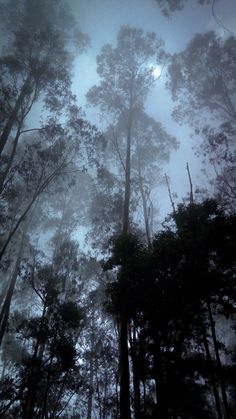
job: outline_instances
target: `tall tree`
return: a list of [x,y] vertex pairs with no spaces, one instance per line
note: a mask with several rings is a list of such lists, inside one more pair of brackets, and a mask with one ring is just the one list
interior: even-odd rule
[[[143,110],[146,99],[151,87],[155,81],[153,70],[153,65],[160,63],[163,58],[162,41],[157,39],[154,33],[143,34],[143,30],[134,28],[127,25],[120,28],[117,37],[117,47],[108,44],[104,46],[101,53],[97,58],[97,71],[101,79],[100,84],[91,88],[87,94],[87,98],[90,103],[95,106],[99,106],[103,114],[108,115],[109,123],[115,125],[121,121],[124,127],[125,137],[125,151],[123,163],[125,175],[122,226],[123,235],[129,232],[130,218],[131,176],[131,152],[134,138],[133,133],[137,112]],[[130,419],[130,414],[129,368],[127,334],[127,324],[128,320],[124,311],[120,319],[120,414],[122,419]]]
[[4,26],[7,43],[7,51],[1,59],[1,76],[0,81],[1,101],[4,111],[1,119],[0,156],[5,149],[6,144],[14,138],[17,143],[27,117],[34,103],[40,99],[45,103],[46,109],[59,111],[71,97],[70,86],[70,75],[72,59],[72,51],[75,44],[80,51],[86,46],[87,38],[77,30],[68,9],[61,2],[33,1],[24,0],[18,1],[12,0],[1,4],[1,22]]
[[200,152],[206,162],[211,164],[216,181],[218,198],[226,202],[231,209],[235,206],[236,190],[235,163],[236,159],[235,141],[236,125],[236,57],[235,52],[236,40],[232,36],[226,39],[219,39],[213,31],[208,33],[196,35],[185,50],[173,56],[169,69],[169,80],[167,84],[171,91],[176,105],[172,116],[179,122],[186,122],[194,128],[195,132],[203,137],[204,141]]

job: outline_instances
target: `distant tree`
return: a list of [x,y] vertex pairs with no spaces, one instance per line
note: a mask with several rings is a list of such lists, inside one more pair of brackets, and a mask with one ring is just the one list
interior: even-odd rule
[[167,84],[171,91],[174,100],[177,104],[173,113],[174,118],[180,123],[187,122],[194,128],[196,134],[203,136],[204,140],[200,153],[204,158],[205,162],[210,163],[215,175],[218,195],[222,202],[226,201],[231,209],[235,204],[235,189],[236,185],[235,170],[235,160],[236,156],[235,145],[236,123],[236,105],[235,101],[236,83],[235,47],[236,41],[232,36],[224,40],[218,38],[214,32],[209,32],[205,34],[196,35],[184,51],[173,56],[169,68],[169,80]]
[[[188,1],[189,0],[155,0],[158,4],[159,5],[162,12],[166,17],[169,17],[173,12],[182,10],[185,6]],[[211,4],[212,0],[198,0],[198,3],[201,5],[207,4]],[[214,2],[214,0],[213,0],[213,4]]]
[[124,232],[128,232],[129,222],[130,188],[131,166],[131,153],[133,133],[133,129],[135,125],[135,116],[138,111],[142,110],[149,91],[155,80],[153,73],[153,66],[163,60],[164,53],[162,49],[162,41],[156,39],[156,35],[153,33],[144,34],[141,29],[132,28],[127,25],[122,27],[118,33],[117,38],[117,45],[115,48],[110,45],[106,45],[102,48],[102,52],[97,58],[97,72],[101,79],[100,85],[92,87],[87,94],[87,98],[90,104],[100,107],[103,117],[107,116],[108,122],[114,125],[121,121],[126,136],[125,151],[123,161],[125,169],[125,194],[123,216],[123,228]]
[[[33,105],[40,100],[44,102],[45,110],[58,111],[71,99],[70,82],[70,75],[72,59],[72,50],[75,45],[80,50],[86,46],[87,38],[80,32],[76,28],[72,18],[64,4],[51,2],[50,4],[46,1],[37,1],[32,4],[26,0],[17,1],[13,0],[1,3],[1,23],[4,27],[6,43],[5,49],[0,62],[1,71],[0,86],[1,103],[3,107],[0,124],[0,157],[3,151],[8,154],[11,148],[15,149],[27,118]],[[7,153],[6,146],[10,142]]]

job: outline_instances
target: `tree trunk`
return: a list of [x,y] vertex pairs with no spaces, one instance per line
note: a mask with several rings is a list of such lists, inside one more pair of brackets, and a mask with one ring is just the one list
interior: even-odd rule
[[[43,349],[40,353],[40,356],[38,355],[40,350],[40,340],[42,333],[44,320],[46,317],[47,311],[47,307],[45,301],[44,303],[43,310],[40,322],[39,331],[37,336],[37,340],[35,344],[34,352],[31,361],[31,369],[28,381],[26,385],[28,389],[24,405],[23,406],[22,419],[32,419],[34,416],[34,410],[40,383],[36,380],[36,376],[37,370],[35,369],[35,365],[36,361],[42,359],[43,355]],[[42,344],[43,348],[46,345]]]
[[120,363],[119,367],[120,371],[120,419],[131,419],[130,404],[130,399],[129,376],[129,366],[128,353],[127,330],[127,321],[124,315],[123,315],[120,322]]
[[139,147],[138,149],[138,175],[139,187],[141,195],[142,201],[143,210],[145,227],[146,232],[147,242],[149,249],[151,246],[151,236],[150,227],[149,218],[148,214],[147,201],[144,190],[143,183],[142,175],[141,170],[141,161]]
[[11,303],[13,294],[20,267],[20,264],[22,259],[22,255],[24,248],[24,243],[26,235],[27,230],[29,223],[25,223],[19,248],[17,259],[15,265],[14,270],[11,277],[9,286],[2,306],[0,314],[0,347],[4,336],[9,317]]
[[134,400],[134,413],[135,419],[140,419],[141,417],[140,393],[140,382],[139,378],[138,361],[137,347],[136,336],[136,330],[134,324],[133,326],[133,334],[131,331],[131,326],[130,329],[130,338],[131,354],[133,370],[133,380]]
[[6,167],[4,171],[0,176],[0,194],[3,192],[4,186],[5,181],[10,170],[12,166],[13,161],[16,151],[18,142],[20,135],[20,127],[19,127],[15,136],[12,149],[11,154],[8,160]]
[[31,81],[31,76],[28,76],[23,85],[20,93],[17,99],[14,107],[4,128],[0,137],[0,157],[2,153],[5,146],[7,142],[12,129],[15,122],[17,122],[18,114],[21,107],[26,96],[29,94]]
[[143,410],[144,418],[145,418],[147,414],[147,410],[146,395],[146,383],[144,378],[142,382],[143,386]]
[[0,261],[4,255],[7,248],[11,240],[21,224],[25,219],[35,202],[40,195],[44,192],[46,188],[50,183],[59,173],[64,164],[61,164],[54,172],[49,175],[46,179],[38,188],[35,192],[32,198],[22,214],[19,218],[14,227],[9,234],[1,250],[0,251]]
[[[212,388],[215,401],[215,403],[218,419],[223,419],[222,411],[221,410],[221,405],[217,387],[216,379],[215,375],[215,371],[212,371],[212,375],[211,380]],[[201,326],[202,331],[203,341],[205,349],[208,362],[211,363],[212,361],[208,342],[204,325],[202,323],[202,328]]]
[[157,417],[163,419],[168,419],[168,409],[166,405],[165,396],[165,385],[164,380],[163,367],[162,363],[163,363],[159,344],[156,340],[155,344],[154,359],[154,371],[155,377],[154,377],[156,389],[157,409]]
[[[122,312],[120,322],[119,352],[119,359],[120,363],[119,367],[120,377],[120,419],[131,419],[130,402],[130,387],[129,366],[128,343],[128,321],[125,314]],[[123,234],[127,234],[129,229],[129,218],[130,196],[131,184],[130,186],[131,174],[131,116],[129,116],[127,131],[126,161],[125,182],[124,208],[123,215]]]
[[[92,419],[92,411],[93,401],[94,383],[94,355],[93,353],[89,356],[91,356],[90,361],[90,368],[89,387],[88,403],[87,408],[87,414],[86,418],[88,419]],[[92,338],[92,342],[91,347],[93,351],[94,349],[94,343]]]
[[225,413],[225,417],[226,419],[230,419],[231,417],[229,409],[228,401],[227,397],[226,386],[224,376],[223,374],[221,361],[219,352],[217,338],[216,339],[215,323],[214,321],[210,303],[208,300],[207,305],[211,331],[216,360],[218,378],[219,378],[220,385],[222,397]]
[[47,412],[47,408],[48,394],[52,383],[51,380],[51,372],[53,358],[51,356],[50,363],[47,375],[46,387],[43,400],[43,404],[41,416],[41,419],[47,418],[48,417]]
[[131,121],[129,121],[128,124],[127,137],[126,154],[125,175],[125,192],[124,199],[123,220],[123,233],[127,235],[129,228],[129,216],[130,198],[131,184],[130,186],[131,178]]

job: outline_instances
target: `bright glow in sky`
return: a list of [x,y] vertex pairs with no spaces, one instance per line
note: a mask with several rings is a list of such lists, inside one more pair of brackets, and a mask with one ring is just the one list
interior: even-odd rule
[[[174,13],[168,20],[163,16],[155,0],[69,0],[75,16],[83,31],[89,34],[91,38],[91,47],[86,54],[79,56],[74,66],[74,91],[78,96],[79,104],[86,109],[87,117],[100,128],[104,126],[99,119],[98,110],[93,108],[86,108],[86,102],[85,97],[86,93],[91,86],[100,82],[96,72],[96,55],[100,53],[102,46],[109,43],[115,45],[116,41],[116,35],[121,25],[126,24],[136,27],[141,27],[145,31],[154,31],[158,38],[162,38],[165,44],[164,48],[169,53],[176,53],[184,49],[195,34],[215,30],[219,36],[226,37],[227,33],[217,24],[212,15],[211,5],[201,7],[196,0],[188,0],[184,10]],[[165,68],[159,79],[161,68],[154,66],[153,73],[157,80],[146,104],[146,112],[162,124],[168,133],[175,136],[180,143],[179,151],[172,153],[170,160],[164,170],[170,178],[171,190],[179,195],[179,202],[189,191],[189,184],[186,169],[186,161],[190,167],[194,188],[207,184],[208,180],[203,178],[201,171],[201,161],[196,157],[192,147],[198,141],[191,138],[191,129],[185,125],[181,126],[174,122],[171,115],[174,106],[170,93],[165,88]],[[215,12],[225,26],[232,30],[236,27],[236,0],[220,0],[215,3]],[[171,208],[166,187],[162,187],[157,198],[157,202],[160,209],[162,219]]]
[[163,69],[159,66],[151,66],[152,68],[152,73],[155,78],[156,78],[160,77],[162,70]]

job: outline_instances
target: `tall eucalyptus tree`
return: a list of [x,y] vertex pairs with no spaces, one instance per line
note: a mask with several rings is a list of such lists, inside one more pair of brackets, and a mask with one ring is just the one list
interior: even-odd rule
[[[123,144],[119,142],[115,135],[116,152],[122,166],[124,173],[124,190],[122,224],[122,234],[127,235],[130,229],[131,176],[132,166],[132,151],[135,144],[135,131],[139,117],[140,112],[144,112],[145,103],[149,92],[155,82],[154,67],[163,63],[165,56],[163,48],[163,42],[156,37],[155,33],[144,33],[142,29],[133,28],[127,25],[121,27],[117,35],[117,44],[114,48],[111,44],[105,45],[102,49],[101,54],[97,56],[97,71],[100,78],[100,84],[91,88],[87,94],[88,101],[91,105],[99,107],[110,128],[115,126],[115,131],[119,128],[122,133],[122,137]],[[120,315],[120,407],[120,413],[121,419],[130,419],[130,414],[129,368],[127,334],[128,314],[124,310]]]

